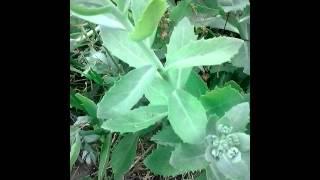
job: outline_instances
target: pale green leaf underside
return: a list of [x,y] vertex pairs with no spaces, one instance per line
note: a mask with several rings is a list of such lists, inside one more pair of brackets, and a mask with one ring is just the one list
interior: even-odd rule
[[111,166],[114,174],[120,175],[121,176],[125,174],[130,168],[133,162],[136,155],[136,149],[138,140],[138,136],[134,134],[126,134],[115,147],[112,153],[111,162]]
[[157,76],[156,76],[152,82],[149,87],[146,88],[145,93],[146,98],[147,98],[151,105],[167,105],[168,103],[168,98],[173,90],[173,87],[164,79],[159,75]]
[[131,0],[131,4],[132,16],[135,23],[137,23],[139,19],[140,19],[143,14],[144,10],[148,4],[148,1],[151,1],[149,0]]
[[217,169],[226,177],[232,179],[238,179],[249,180],[249,168],[248,164],[244,161],[242,160],[239,162],[235,163],[231,162],[225,154],[223,154],[220,160],[216,162]]
[[[177,25],[174,29],[170,38],[170,42],[167,46],[168,51],[167,56],[169,56],[180,49],[181,48],[186,44],[190,43],[192,41],[196,41],[197,37],[194,32],[194,28],[191,24],[187,18],[183,18]],[[180,88],[182,89],[187,81],[192,69],[191,67],[187,68],[183,68],[173,69],[168,70],[168,76],[171,83],[175,88]],[[169,60],[168,58],[167,63],[169,63],[170,59]]]
[[210,164],[206,161],[205,156],[205,147],[203,144],[197,145],[183,144],[179,144],[181,145],[176,146],[174,151],[172,153],[170,160],[170,164],[177,169],[185,171],[193,171],[200,170],[205,168]]
[[[167,46],[167,52],[168,56],[172,55],[173,54],[180,49],[190,42],[198,40],[197,39],[197,37],[194,32],[194,28],[191,24],[189,20],[185,17],[176,25],[171,35],[169,43]],[[170,62],[170,61],[168,58],[168,62]]]
[[249,42],[247,42],[243,44],[239,50],[239,53],[234,56],[231,61],[234,66],[239,67],[244,67],[243,72],[249,75],[250,75],[250,57],[249,46]]
[[156,134],[150,139],[158,144],[168,146],[174,146],[180,143],[182,143],[181,139],[176,135],[171,126],[166,126]]
[[165,176],[175,176],[184,172],[178,170],[171,166],[169,162],[171,154],[171,153],[173,149],[172,147],[167,146],[165,147],[159,147],[150,154],[144,161],[144,163],[148,169],[149,169],[155,174]]
[[157,57],[154,53],[151,48],[142,44],[144,42],[138,42],[132,41],[129,37],[129,33],[126,31],[112,29],[101,26],[101,36],[103,41],[103,45],[107,47],[110,51],[112,54],[131,66],[136,68],[152,64],[157,67],[157,64],[153,63],[159,61]]
[[186,92],[178,89],[173,92],[169,99],[168,110],[168,118],[172,127],[175,132],[184,142],[192,144],[196,144],[200,143],[204,138],[206,130],[207,120],[205,109],[197,98]]
[[95,24],[101,25],[105,27],[107,27],[111,29],[125,30],[126,29],[124,25],[113,15],[111,13],[107,13],[90,16],[87,16],[79,14],[73,11],[71,11],[71,14],[77,17],[85,20]]
[[143,13],[135,25],[134,29],[130,36],[133,40],[142,40],[149,36],[154,32],[158,25],[162,16],[166,10],[167,6],[166,0],[151,0],[147,6],[145,8]]
[[246,152],[250,151],[250,135],[240,132],[236,132],[236,133],[231,134],[234,135],[238,137],[239,138],[240,146],[239,144],[238,149],[242,152]]
[[229,111],[225,113],[223,117],[222,117],[217,121],[217,125],[220,124],[227,125],[233,127],[232,133],[233,132],[238,132],[245,131],[246,127],[249,122],[250,109],[249,104],[248,102],[243,102],[232,107]]
[[155,76],[156,70],[153,66],[145,66],[131,71],[124,76],[117,82],[116,82],[114,86],[107,91],[101,100],[97,105],[97,114],[98,118],[102,119],[106,119],[116,117],[121,114],[125,114],[125,113],[130,111],[130,110],[138,101],[143,95],[144,91],[150,84]]
[[219,116],[221,116],[227,111],[235,105],[240,103],[244,101],[244,98],[239,91],[233,88],[229,85],[221,88],[217,87],[215,89],[208,92],[200,97],[200,100],[202,104],[205,108],[208,114],[216,114]]
[[243,40],[235,38],[227,37],[216,37],[218,38],[207,39],[209,40],[200,39],[202,40],[193,41],[187,44],[172,54],[168,54],[167,58],[166,69],[175,68],[180,68],[196,66],[211,65],[218,65],[227,62],[229,62],[234,55],[237,54],[242,44],[243,44]]
[[125,133],[128,132],[136,132],[140,130],[144,129],[154,124],[162,119],[166,116],[167,116],[167,106],[144,106],[136,109],[132,110],[125,114],[117,116],[108,120],[103,123],[101,127],[108,130],[115,132]]
[[118,0],[114,1],[116,2],[118,8],[124,13],[126,13],[127,12],[130,5],[131,0]]

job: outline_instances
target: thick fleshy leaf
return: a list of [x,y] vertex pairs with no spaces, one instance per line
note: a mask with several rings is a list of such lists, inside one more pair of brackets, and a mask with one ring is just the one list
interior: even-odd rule
[[116,116],[104,122],[101,127],[108,130],[115,132],[125,133],[128,132],[136,132],[140,130],[144,129],[154,124],[158,121],[159,121],[167,115],[168,109],[167,111],[167,106],[143,106],[145,107],[140,107],[122,115]]
[[115,147],[112,153],[111,160],[111,164],[113,172],[116,176],[123,176],[130,168],[133,162],[136,155],[136,149],[138,140],[138,136],[135,134],[126,134]]
[[231,162],[233,161],[229,159],[226,154],[222,154],[221,158],[217,161],[216,162],[217,169],[227,178],[232,179],[240,179],[249,180],[250,174],[249,167],[247,163],[245,161],[241,160],[238,162]]
[[195,66],[212,65],[218,65],[227,62],[231,61],[231,58],[236,54],[237,54],[240,48],[244,41],[236,38],[226,37],[215,37],[217,38],[206,39],[208,40],[200,39],[202,40],[193,41],[187,44],[180,49],[173,53],[167,55],[166,69],[177,68],[183,68]]
[[157,67],[158,67],[160,62],[155,54],[151,48],[146,45],[142,42],[136,42],[131,40],[127,31],[125,31],[103,27],[101,27],[101,36],[103,41],[103,45],[106,46],[111,53],[112,54],[131,66],[136,68],[151,64]]
[[240,132],[235,132],[237,133],[233,133],[230,135],[228,136],[236,136],[239,141],[239,145],[236,147],[242,152],[246,152],[250,151],[250,135]]
[[175,176],[179,174],[183,173],[183,171],[178,170],[173,167],[169,162],[170,158],[173,148],[169,146],[163,147],[160,146],[149,155],[144,161],[144,163],[148,169],[149,168],[154,174],[165,176]]
[[131,71],[124,76],[108,91],[106,93],[101,100],[97,105],[97,117],[101,119],[106,119],[116,117],[120,114],[124,114],[130,111],[130,110],[138,101],[142,97],[145,90],[151,83],[155,75],[156,71],[154,67],[150,66],[145,66]]
[[[169,56],[180,49],[186,44],[190,43],[192,41],[196,41],[197,37],[194,32],[194,28],[191,24],[187,18],[183,18],[177,25],[174,29],[170,38],[170,42],[167,46],[168,51],[167,56]],[[172,69],[168,70],[168,76],[170,81],[175,88],[180,88],[182,89],[187,81],[192,70],[191,66],[188,68],[184,68]],[[168,64],[170,60],[171,59],[168,59]]]
[[208,88],[206,84],[203,80],[195,71],[191,71],[191,72],[187,81],[184,87],[184,90],[188,92],[194,96],[198,98],[202,95],[206,93],[208,90]]
[[194,27],[193,27],[188,19],[189,18],[183,18],[175,27],[171,35],[169,43],[167,46],[167,54],[169,55],[173,54],[178,50],[185,46],[187,44],[193,41],[196,41],[197,39],[197,35],[195,35],[194,31]]
[[98,180],[102,180],[103,179],[106,172],[107,165],[109,160],[109,154],[111,143],[111,138],[112,134],[110,133],[107,135],[106,135],[103,141],[102,148],[100,154],[99,160],[98,175]]
[[204,95],[200,97],[200,100],[202,104],[205,108],[208,114],[216,114],[219,116],[221,116],[235,105],[236,105],[244,101],[244,98],[239,91],[233,88],[229,85],[221,88],[217,87],[215,89],[208,92]]
[[232,132],[238,132],[245,131],[246,129],[246,127],[249,122],[250,109],[249,104],[248,102],[244,102],[234,106],[227,112],[226,112],[224,116],[217,121],[217,126],[219,126],[219,124],[226,125],[232,127]]
[[[132,14],[135,24],[138,23],[139,19],[142,17],[144,10],[148,4],[149,3],[147,2],[151,0],[132,0],[131,5]],[[143,40],[148,46],[149,47],[151,47],[153,43],[154,39],[156,35],[156,29],[155,29],[152,35]]]
[[241,47],[239,50],[238,54],[235,55],[232,59],[232,64],[237,67],[244,67],[243,72],[249,75],[250,75],[250,55],[249,46],[249,42],[245,42]]
[[79,155],[81,147],[81,138],[79,134],[77,133],[75,136],[75,142],[72,144],[70,154],[70,172]]
[[139,19],[135,25],[134,29],[130,36],[133,40],[142,40],[149,36],[153,34],[157,27],[159,22],[160,22],[162,15],[165,13],[167,6],[166,0],[150,0],[148,5],[145,8],[142,15]]
[[127,12],[130,5],[131,0],[115,0],[116,3],[118,8],[123,12],[126,13]]
[[151,1],[149,0],[131,0],[131,4],[132,16],[135,23],[138,23],[139,19],[142,17],[144,10],[148,4],[148,1]]
[[96,118],[97,116],[97,105],[90,99],[78,93],[74,95],[76,96],[76,97],[81,103],[81,105],[91,117]]
[[172,94],[169,99],[168,114],[168,118],[172,127],[175,132],[184,142],[192,144],[196,144],[200,143],[204,138],[206,130],[207,120],[206,113],[204,108],[198,99],[183,90],[177,89]]
[[171,126],[166,126],[156,134],[150,139],[158,144],[168,146],[175,146],[181,143],[182,143],[181,139],[176,135]]
[[216,166],[215,163],[211,163],[208,167],[207,165],[206,172],[206,174],[207,180],[227,180],[227,178],[220,172],[219,171]]
[[187,144],[179,144],[172,153],[170,160],[170,164],[177,169],[185,171],[193,171],[200,170],[205,168],[210,164],[206,161],[205,156],[205,149],[206,149],[204,144],[195,145]]
[[171,94],[172,90],[173,92],[173,87],[164,79],[161,76],[157,75],[152,82],[149,87],[146,88],[145,93],[146,98],[148,99],[151,105],[167,105],[168,103],[168,99]]

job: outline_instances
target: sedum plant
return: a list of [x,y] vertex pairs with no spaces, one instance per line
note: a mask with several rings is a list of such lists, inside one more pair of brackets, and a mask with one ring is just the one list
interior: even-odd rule
[[[239,11],[245,11],[249,4],[247,1],[236,0],[222,1],[204,1],[198,9],[200,13],[206,15],[211,12],[202,8],[213,9],[221,20],[231,15],[231,22],[227,27],[240,33],[241,38],[221,36],[207,39],[199,38],[194,31],[196,24],[188,11],[189,6],[194,8],[195,1],[181,1],[177,6],[173,6],[171,1],[161,0],[71,0],[71,15],[88,21],[98,25],[103,45],[109,50],[111,54],[130,66],[131,70],[117,81],[113,85],[102,97],[97,104],[82,96],[78,95],[82,105],[89,114],[96,130],[103,132],[101,137],[102,147],[99,160],[99,179],[103,179],[109,159],[112,132],[119,132],[123,137],[111,153],[110,162],[115,179],[122,179],[124,174],[129,171],[135,156],[138,136],[142,136],[152,127],[160,126],[161,130],[152,136],[151,140],[157,144],[157,148],[144,160],[144,164],[154,173],[164,176],[173,176],[192,171],[202,171],[200,178],[221,180],[228,179],[237,180],[250,178],[250,136],[247,132],[250,108],[246,94],[237,86],[227,85],[210,90],[195,70],[199,67],[231,63],[235,66],[244,68],[244,73],[249,74],[248,39],[242,40],[248,37],[248,28],[243,25],[247,21],[248,12],[238,16]],[[166,11],[174,12],[174,27],[167,44],[164,62],[160,60],[152,47],[156,38],[157,27]],[[72,146],[69,160],[74,163],[80,148],[79,128],[73,132]],[[149,101],[149,105],[137,106],[138,102],[144,97]]]

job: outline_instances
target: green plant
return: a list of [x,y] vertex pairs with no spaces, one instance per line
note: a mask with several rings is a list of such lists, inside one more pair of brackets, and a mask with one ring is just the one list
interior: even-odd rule
[[[249,57],[249,31],[248,24],[249,14],[248,7],[250,2],[243,0],[215,1],[182,1],[175,7],[172,2],[168,4],[166,0],[71,0],[71,15],[99,25],[100,34],[103,46],[111,53],[109,58],[91,48],[91,54],[87,60],[92,63],[87,66],[98,74],[87,76],[105,89],[105,93],[97,103],[79,94],[71,94],[73,105],[87,114],[84,124],[90,124],[91,131],[82,131],[83,123],[75,123],[71,128],[71,138],[72,146],[70,156],[71,168],[80,152],[81,144],[81,135],[100,135],[92,141],[102,144],[100,152],[98,179],[103,179],[110,159],[110,163],[115,179],[121,179],[130,169],[135,157],[138,138],[157,129],[162,129],[150,138],[157,144],[157,148],[144,160],[144,164],[154,173],[165,176],[174,176],[191,171],[205,171],[199,176],[209,179],[249,179],[250,139],[246,129],[249,122],[249,108],[248,95],[235,81],[225,81],[213,88],[208,88],[206,84],[196,72],[207,67],[221,67],[229,63],[232,68],[241,67],[245,74],[250,74]],[[114,61],[108,61],[114,56],[134,69],[123,75],[107,89],[97,72],[104,73],[105,68],[111,66],[115,69],[119,69]],[[157,39],[158,25],[168,8],[170,13],[168,29],[173,29],[171,33],[163,55],[157,55],[152,47],[157,43],[166,43]],[[221,36],[216,37],[212,32],[212,37],[207,38],[209,30],[205,33],[195,34],[196,27],[204,25],[219,29],[235,31],[240,34],[240,38]],[[113,132],[118,132],[124,137],[112,148],[112,136]],[[97,67],[97,56],[107,62]],[[214,17],[203,22],[198,17]],[[221,27],[221,22],[226,22],[229,18],[230,22]],[[141,102],[144,97],[148,100],[148,104]],[[229,73],[235,70],[227,67]],[[221,72],[213,69],[212,73]]]

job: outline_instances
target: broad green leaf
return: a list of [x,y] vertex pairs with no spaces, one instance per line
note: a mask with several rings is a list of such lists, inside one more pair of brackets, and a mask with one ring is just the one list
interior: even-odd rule
[[172,54],[168,54],[167,58],[166,69],[177,68],[182,68],[195,66],[212,65],[218,65],[227,62],[229,62],[234,55],[237,54],[240,48],[244,41],[236,38],[226,37],[217,37],[215,38],[205,40],[203,39],[197,41],[193,41],[187,44]]
[[161,76],[157,75],[149,86],[149,87],[146,88],[145,93],[146,98],[147,98],[151,105],[167,105],[168,103],[168,98],[173,90],[173,87],[164,79]]
[[126,13],[127,12],[130,5],[131,0],[115,0],[115,1],[117,5],[117,6],[121,11]]
[[109,154],[111,143],[111,141],[112,133],[109,133],[109,134],[105,136],[102,146],[102,148],[100,154],[99,163],[98,176],[98,180],[102,180],[105,174],[109,158]]
[[186,16],[192,15],[192,11],[191,4],[190,4],[192,0],[182,0],[184,1],[179,1],[177,5],[178,6],[175,6],[172,10],[170,14],[170,20],[171,20],[177,23],[178,22]]
[[82,106],[91,117],[96,118],[97,116],[97,105],[90,99],[78,93],[75,94],[75,95],[78,100],[80,101]]
[[137,22],[133,31],[130,36],[133,40],[142,40],[151,35],[152,35],[157,27],[159,22],[160,22],[162,15],[165,13],[167,6],[166,0],[150,0],[148,5],[145,8],[142,15]]
[[[196,41],[197,37],[194,32],[194,27],[192,26],[187,18],[183,18],[177,25],[174,29],[170,38],[170,42],[167,46],[168,51],[167,56],[169,56],[180,49],[186,44],[187,44],[192,41]],[[168,76],[171,83],[175,88],[179,88],[182,89],[187,81],[189,77],[192,70],[191,66],[190,68],[184,68],[172,69],[168,70]],[[167,64],[170,60],[168,59]]]
[[148,5],[148,1],[151,1],[149,0],[131,0],[131,4],[132,16],[135,23],[135,24],[138,23],[139,19],[142,17],[144,10],[147,6]]
[[79,134],[77,133],[75,136],[75,142],[72,144],[70,154],[70,171],[71,171],[73,166],[77,159],[79,155],[81,146],[81,138]]
[[170,164],[177,169],[185,171],[195,171],[200,170],[205,168],[210,164],[206,161],[205,156],[205,150],[206,148],[204,144],[197,145],[185,144],[179,144],[172,153],[170,160]]
[[168,118],[172,127],[175,132],[184,142],[192,144],[196,144],[200,143],[204,138],[206,129],[207,121],[206,113],[204,108],[198,99],[183,90],[177,89],[172,94],[169,99],[168,110]]
[[129,172],[130,167],[132,164],[136,155],[136,149],[138,140],[138,136],[134,134],[126,134],[115,147],[112,153],[111,162],[112,169],[114,174],[117,176],[123,176],[128,170]]
[[241,67],[245,68],[243,70],[244,73],[250,75],[250,57],[249,42],[247,42],[243,44],[239,50],[238,54],[235,55],[232,59],[232,64],[237,67]]
[[202,79],[195,71],[191,71],[191,72],[187,81],[184,87],[184,90],[188,92],[194,96],[198,98],[202,95],[206,93],[208,90],[208,88],[206,84]]
[[[183,18],[175,27],[171,35],[169,43],[167,46],[167,55],[169,56],[174,55],[176,51],[180,50],[182,48],[187,44],[191,42],[193,42],[197,40],[197,37],[194,32],[194,27],[193,27],[188,19],[189,18]],[[169,58],[168,61],[171,61]]]
[[130,40],[129,36],[127,31],[123,31],[104,27],[101,27],[101,36],[103,41],[103,45],[107,47],[110,51],[112,54],[131,66],[136,68],[152,64],[155,66],[159,66],[159,63],[161,63],[150,47],[149,47],[142,42],[137,42]]
[[109,0],[70,0],[70,9],[75,12],[82,15],[88,16],[92,16],[106,13],[111,12],[111,6],[110,2],[107,1]]
[[[131,6],[132,14],[135,24],[138,23],[139,19],[142,17],[144,10],[148,4],[148,1],[151,1],[149,0],[132,0]],[[150,49],[154,41],[156,34],[157,29],[155,29],[151,36],[150,36],[143,40],[147,45]]]
[[224,116],[220,118],[217,122],[217,127],[219,124],[226,125],[232,127],[232,132],[238,132],[245,131],[246,129],[246,127],[249,122],[250,109],[249,104],[248,102],[244,102],[234,106],[228,111],[224,114]]
[[125,114],[116,116],[115,117],[108,120],[103,123],[102,128],[115,132],[125,133],[128,132],[136,132],[140,130],[144,129],[154,124],[158,121],[159,121],[166,116],[167,116],[167,106],[144,106],[135,109]]
[[248,164],[245,161],[241,160],[238,162],[231,162],[233,161],[229,159],[226,154],[222,154],[221,158],[217,161],[216,162],[217,169],[227,178],[232,179],[238,179],[249,180],[250,173]]
[[178,144],[182,143],[181,139],[176,135],[171,126],[166,126],[156,134],[150,138],[150,139],[158,144],[166,146],[176,146]]
[[155,174],[165,176],[175,176],[184,172],[178,170],[171,166],[169,162],[172,150],[173,150],[173,148],[168,146],[164,147],[162,147],[160,146],[149,155],[144,161],[145,166],[149,169]]
[[153,79],[155,75],[156,71],[154,67],[150,66],[145,66],[131,71],[124,76],[117,82],[116,82],[114,86],[107,91],[101,100],[97,105],[97,117],[101,119],[106,119],[118,116],[120,114],[124,114],[130,111],[130,110],[138,101],[143,95],[145,89],[149,86]]
[[227,111],[235,105],[240,103],[244,101],[244,99],[240,92],[229,85],[221,88],[217,87],[215,89],[208,92],[204,95],[200,97],[200,100],[202,104],[205,108],[208,114],[216,114],[219,116],[221,116]]

